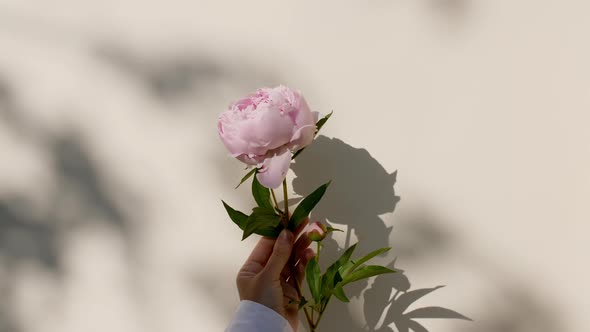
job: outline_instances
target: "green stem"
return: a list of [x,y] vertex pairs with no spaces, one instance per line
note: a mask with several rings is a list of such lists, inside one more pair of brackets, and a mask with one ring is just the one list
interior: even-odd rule
[[[285,178],[283,181],[284,206],[284,226],[287,230],[290,217],[289,218],[288,199],[287,183]],[[290,265],[291,275],[293,279],[297,293],[300,299],[303,298],[301,287],[297,278],[296,272],[292,264],[288,264]],[[310,315],[306,307],[303,308],[306,318],[307,322],[311,330],[311,331],[315,331],[315,325],[313,324],[313,320]],[[273,198],[274,196],[274,192],[272,192]]]
[[289,216],[288,201],[287,184],[286,177],[283,181],[283,185],[284,203],[284,210],[285,222],[285,226],[287,229],[289,218],[291,217]]
[[279,210],[280,210],[279,205],[277,201],[277,198],[276,198],[274,190],[271,187],[270,191],[271,191],[272,198],[276,208]]
[[317,243],[317,256],[316,254],[318,264],[319,264],[321,249],[321,243],[319,240]]
[[314,331],[315,331],[315,327],[317,327],[318,326],[321,319],[331,298],[331,295],[326,301],[325,305],[322,308],[319,314],[318,318],[315,322],[314,325],[314,329],[311,330]]

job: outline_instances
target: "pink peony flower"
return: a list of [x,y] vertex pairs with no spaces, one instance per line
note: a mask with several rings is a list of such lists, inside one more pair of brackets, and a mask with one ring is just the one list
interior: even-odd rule
[[308,226],[307,234],[308,238],[312,241],[319,241],[323,240],[326,236],[328,232],[327,227],[323,224],[319,222],[315,222]]
[[228,109],[219,116],[218,123],[218,132],[222,141],[232,156],[249,165],[256,165],[259,169],[257,176],[258,180],[264,187],[276,189],[280,186],[288,171],[291,160],[292,153],[310,144],[313,140],[317,118],[317,112],[311,112],[305,100],[300,93],[281,85],[274,88],[262,88],[250,95],[230,105]]

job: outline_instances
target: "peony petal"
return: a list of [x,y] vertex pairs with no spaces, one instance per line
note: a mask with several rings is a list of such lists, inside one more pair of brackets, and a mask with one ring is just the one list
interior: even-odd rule
[[315,132],[315,114],[311,112],[304,98],[302,96],[299,101],[300,107],[296,115],[295,127],[290,142],[289,147],[294,150],[302,148],[310,144],[313,140]]
[[248,165],[257,165],[262,164],[260,163],[264,161],[264,156],[257,155],[237,154],[231,154],[231,156],[236,158],[242,162]]
[[308,145],[312,142],[315,131],[315,125],[306,125],[296,130],[291,139],[291,143],[288,144],[289,148],[293,151],[297,150]]
[[265,154],[270,150],[276,149],[289,142],[292,135],[294,126],[291,120],[287,114],[282,114],[279,110],[268,105],[259,105],[256,118],[245,121],[239,124],[239,134],[241,139],[249,144],[247,149],[242,152],[253,154]]
[[287,174],[290,165],[291,159],[291,154],[290,150],[286,149],[282,149],[280,152],[270,158],[267,158],[264,162],[260,171],[257,175],[257,178],[261,184],[265,187],[275,189],[279,187],[285,178]]

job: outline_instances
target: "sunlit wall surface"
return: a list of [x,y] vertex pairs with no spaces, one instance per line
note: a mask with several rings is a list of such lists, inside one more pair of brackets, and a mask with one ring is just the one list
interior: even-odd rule
[[[351,304],[332,303],[322,323],[323,331],[543,332],[588,330],[590,268],[587,263],[590,195],[590,3],[572,0],[496,0],[148,1],[0,0],[0,332],[104,332],[223,331],[238,302],[233,277],[254,244],[254,237],[240,243],[240,231],[227,219],[220,198],[247,212],[253,205],[247,187],[232,190],[244,173],[243,166],[229,157],[216,135],[216,117],[230,102],[260,86],[287,85],[301,90],[315,111],[335,113],[314,145],[302,154],[289,175],[293,197],[304,196],[326,179],[335,180],[313,217],[345,230],[327,243],[326,255],[336,256],[341,247],[361,240],[360,254],[384,245],[394,248],[378,262],[401,270],[398,274],[380,277],[348,290]],[[451,319],[461,314],[474,321]]]

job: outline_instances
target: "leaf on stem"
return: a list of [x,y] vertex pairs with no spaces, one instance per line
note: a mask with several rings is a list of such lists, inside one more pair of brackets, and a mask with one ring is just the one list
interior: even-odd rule
[[245,226],[243,230],[243,234],[242,241],[251,235],[251,234],[256,232],[259,233],[262,231],[274,232],[275,228],[279,228],[280,224],[281,216],[277,214],[272,208],[258,207],[254,207],[252,214],[248,218]]
[[361,258],[357,261],[354,264],[351,269],[351,271],[353,271],[366,262],[375,257],[388,251],[392,248],[388,247],[384,247],[386,248],[381,248],[374,251]]
[[248,217],[249,216],[240,211],[234,209],[222,200],[222,202],[231,220],[242,229],[245,227]]
[[289,226],[292,231],[296,229],[300,224],[310,213],[313,209],[319,202],[323,196],[331,182],[331,180],[318,188],[308,196],[302,200],[293,213],[290,220]]
[[343,278],[344,278],[352,271],[353,265],[354,267],[355,262],[351,259],[340,267],[338,270],[338,271]]
[[311,293],[315,303],[319,303],[321,296],[321,272],[316,257],[313,257],[308,263],[306,267],[306,279]]
[[334,296],[343,302],[347,303],[350,301],[344,292],[343,287],[339,285],[334,288],[333,293]]
[[322,277],[322,295],[328,297],[331,295],[335,285],[342,280],[342,276],[339,272],[340,267],[344,265],[349,261],[352,254],[356,248],[358,243],[348,248],[341,256],[337,261],[330,265]]
[[370,265],[368,266],[364,266],[346,276],[342,282],[342,286],[352,282],[378,275],[388,273],[392,273],[396,272],[386,267],[374,265]]
[[317,134],[328,120],[331,116],[332,116],[333,112],[332,110],[331,112],[321,119],[316,123],[316,136]]
[[257,171],[257,168],[254,168],[248,172],[241,180],[240,183],[233,189],[236,189],[250,177]]
[[263,207],[273,209],[273,206],[270,200],[270,190],[267,188],[261,185],[256,176],[254,176],[252,183],[252,194],[256,202],[259,207]]

